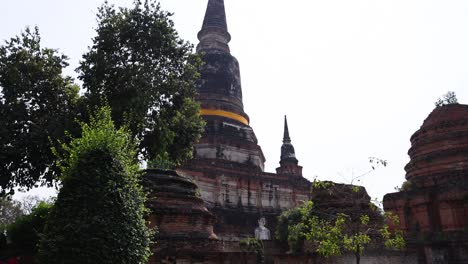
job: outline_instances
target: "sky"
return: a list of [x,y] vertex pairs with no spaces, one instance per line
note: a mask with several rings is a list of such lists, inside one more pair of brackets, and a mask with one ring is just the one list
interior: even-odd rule
[[[355,183],[364,185],[372,198],[382,199],[384,194],[392,192],[403,183],[405,175],[404,167],[409,161],[410,136],[418,129],[434,107],[434,102],[448,91],[455,91],[460,103],[468,103],[468,15],[468,1],[458,0],[325,0],[225,0],[229,31],[232,37],[231,52],[240,62],[244,107],[267,160],[266,171],[273,172],[278,165],[283,132],[283,117],[287,115],[292,142],[305,177],[311,180],[316,177],[322,180],[350,183],[353,178],[370,170],[369,157],[375,157],[389,161],[387,166],[378,168]],[[82,56],[87,50],[95,33],[97,7],[104,1],[88,0],[73,1],[69,0],[0,0],[0,41],[20,33],[27,26],[39,26],[44,46],[57,49],[70,57],[70,65],[64,73],[76,77],[74,70]],[[173,20],[181,38],[194,44],[198,43],[196,36],[201,27],[207,0],[160,0],[162,8],[174,13]],[[118,6],[131,6],[133,0],[108,0]],[[32,193],[45,196],[54,192],[41,189]]]

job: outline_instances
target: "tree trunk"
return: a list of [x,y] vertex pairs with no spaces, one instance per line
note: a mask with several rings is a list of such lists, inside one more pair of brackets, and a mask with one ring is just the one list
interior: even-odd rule
[[357,249],[355,253],[356,259],[356,264],[360,264],[360,247],[358,244]]

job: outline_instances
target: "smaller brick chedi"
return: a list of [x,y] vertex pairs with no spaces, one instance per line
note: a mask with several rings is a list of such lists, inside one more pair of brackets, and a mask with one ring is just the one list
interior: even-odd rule
[[215,221],[214,215],[208,211],[199,195],[198,187],[188,178],[178,174],[174,171],[169,171],[153,169],[147,169],[143,178],[143,183],[148,194],[148,199],[146,203],[147,208],[151,211],[149,218],[150,227],[156,227],[156,243],[153,249],[153,256],[149,263],[171,263],[175,261],[185,261],[192,262],[203,261],[203,263],[217,263],[218,253],[222,251],[222,245],[213,231],[213,225]]
[[400,220],[400,228],[406,231],[409,241],[409,247],[419,251],[420,263],[468,263],[468,105],[456,104],[450,104],[436,107],[426,119],[421,127],[411,138],[411,147],[408,153],[411,159],[405,168],[407,181],[400,192],[388,194],[384,197],[384,210],[396,213]]
[[284,126],[284,131],[283,144],[281,148],[280,167],[276,168],[277,174],[302,176],[302,167],[298,165],[298,161],[295,155],[295,151],[293,145],[291,144],[291,140],[289,134],[289,130],[286,116],[285,115]]

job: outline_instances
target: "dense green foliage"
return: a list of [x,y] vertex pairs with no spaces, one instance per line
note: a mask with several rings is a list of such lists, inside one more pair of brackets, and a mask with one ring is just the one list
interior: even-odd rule
[[138,156],[157,166],[174,167],[192,156],[192,144],[200,137],[204,124],[200,116],[199,104],[195,102],[196,91],[195,84],[199,77],[198,70],[201,64],[199,56],[191,53],[192,46],[179,38],[168,13],[162,10],[155,0],[148,0],[143,3],[136,0],[133,8],[116,8],[106,3],[99,9],[97,34],[90,49],[84,56],[78,71],[86,93],[82,98],[78,94],[79,88],[71,78],[62,76],[62,69],[68,65],[66,56],[58,54],[56,50],[41,47],[40,38],[37,28],[33,31],[27,29],[21,36],[13,38],[0,48],[0,136],[0,196],[13,192],[13,187],[31,188],[39,184],[52,185],[58,174],[51,148],[61,151],[59,142],[70,142],[65,130],[77,138],[80,132],[76,119],[87,120],[89,111],[105,105],[111,105],[113,119],[117,127],[127,126],[132,136],[138,140]]
[[333,220],[321,218],[313,209],[313,201],[309,201],[298,207],[288,210],[279,217],[279,223],[276,234],[278,240],[283,241],[287,241],[292,252],[299,252],[303,250],[305,241],[310,241],[313,246],[312,248],[307,248],[307,251],[315,251],[324,256],[341,255],[341,245],[339,240],[343,235],[345,221],[347,216],[343,214],[338,214]]
[[256,264],[260,264],[264,263],[264,247],[262,241],[251,237],[247,237],[249,238],[242,239],[239,243],[240,246],[243,250],[252,252],[256,254]]
[[[0,165],[0,196],[12,193],[14,187],[32,188],[40,183],[49,184],[62,181],[62,188],[44,231],[40,245],[40,260],[44,263],[143,263],[148,258],[151,232],[145,225],[144,195],[139,184],[137,157],[151,160],[149,164],[170,168],[191,157],[192,145],[200,137],[204,123],[201,118],[199,104],[195,102],[195,83],[199,77],[200,58],[191,52],[192,46],[179,38],[168,13],[161,10],[155,0],[142,1],[135,1],[134,7],[117,9],[106,2],[99,10],[97,32],[93,45],[84,56],[78,71],[86,92],[83,98],[78,95],[79,88],[71,78],[62,75],[62,69],[68,65],[66,56],[58,54],[56,50],[41,47],[38,30],[28,30],[0,46]],[[28,215],[19,217],[21,208],[12,203],[2,204],[2,230],[17,217],[19,219],[9,227],[9,236],[23,254],[35,253],[39,231],[46,215],[42,204]],[[94,117],[87,114],[94,109],[100,109]],[[77,119],[90,121],[80,125]]]
[[[402,249],[405,245],[402,232],[398,230],[390,231],[388,225],[384,224],[376,227],[376,223],[371,223],[369,215],[358,212],[363,209],[359,206],[356,206],[356,210],[351,214],[337,213],[332,215],[322,212],[316,210],[312,201],[309,201],[298,207],[291,209],[285,212],[280,216],[276,232],[276,236],[278,240],[286,242],[287,241],[292,252],[299,252],[303,250],[316,252],[322,256],[326,257],[340,255],[346,252],[351,252],[355,254],[356,258],[356,263],[360,263],[360,257],[364,250],[373,241],[377,232],[387,248]],[[315,188],[324,188],[329,191],[331,186],[333,186],[330,182],[318,182],[313,184]],[[394,216],[390,214],[386,214],[387,219],[392,222],[393,227],[398,226],[398,217]],[[352,191],[358,196],[361,192],[361,188],[357,186],[353,186]],[[306,240],[308,243],[306,248],[305,244]]]
[[[301,233],[298,227],[293,227],[298,225],[303,217],[304,211],[301,210],[302,207],[297,207],[283,212],[278,218],[278,223],[277,228],[275,234],[276,238],[280,241],[287,242],[291,251],[294,252],[298,252],[302,250],[305,238],[302,231]],[[312,210],[307,212],[312,213]],[[311,201],[307,203],[312,203]]]
[[45,202],[40,202],[37,206],[33,208],[30,214],[18,217],[15,222],[11,223],[7,228],[7,235],[10,242],[11,253],[18,256],[34,256],[37,252],[37,247],[40,237],[40,235],[43,231],[47,217],[53,205]]
[[138,164],[136,158],[136,148],[129,133],[123,128],[116,130],[111,117],[111,111],[109,107],[104,107],[91,117],[89,124],[81,123],[82,137],[74,139],[67,145],[61,146],[66,152],[65,156],[60,157],[58,165],[62,173],[61,177],[63,185],[48,219],[40,245],[39,258],[40,262],[50,264],[85,263],[145,263],[150,253],[149,249],[151,232],[146,226],[144,215],[146,211],[144,207],[144,194],[139,183]]
[[50,149],[57,139],[64,140],[64,130],[72,130],[74,120],[74,106],[78,98],[78,87],[74,85],[71,79],[62,75],[62,69],[67,66],[66,57],[58,54],[55,50],[41,47],[40,38],[37,27],[34,31],[28,29],[19,36],[13,38],[0,47],[0,168],[0,195],[13,192],[13,187],[17,186],[31,188],[40,180],[49,183],[55,178],[57,171],[53,165],[54,157]]
[[157,163],[167,163],[167,159],[173,164],[178,164],[191,156],[193,142],[199,138],[204,124],[199,114],[199,104],[193,100],[196,93],[195,84],[199,77],[198,71],[201,61],[198,55],[190,53],[193,47],[179,38],[168,13],[161,10],[159,4],[152,0],[136,1],[134,7],[117,9],[106,2],[99,10],[98,17],[97,35],[93,40],[93,47],[85,54],[78,70],[86,92],[85,97],[89,104],[93,106],[107,104],[111,106],[113,119],[117,127],[127,125],[133,136],[140,140],[140,153],[149,160],[157,160]]

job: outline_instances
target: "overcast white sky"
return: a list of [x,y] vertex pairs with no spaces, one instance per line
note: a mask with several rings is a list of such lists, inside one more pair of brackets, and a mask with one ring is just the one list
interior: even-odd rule
[[[231,52],[240,61],[245,111],[249,114],[252,126],[267,159],[266,170],[273,172],[278,165],[283,129],[283,115],[288,115],[291,137],[300,163],[304,168],[304,176],[311,179],[316,175],[321,179],[349,182],[353,174],[358,175],[370,168],[367,158],[373,156],[388,160],[389,165],[364,178],[364,184],[372,197],[380,199],[404,181],[404,167],[409,160],[407,153],[410,146],[410,138],[434,107],[434,101],[448,91],[455,91],[461,103],[468,103],[468,0],[393,0],[389,1],[371,0],[225,0],[229,30],[232,36]],[[0,0],[0,41],[16,35],[27,26],[39,26],[44,45],[59,50],[69,56],[71,65],[66,73],[73,76],[81,56],[91,44],[96,22],[95,14],[102,1],[90,0],[18,0],[12,1]],[[207,0],[160,0],[163,8],[175,13],[173,19],[181,37],[194,44],[204,16]],[[109,0],[117,5],[129,6],[133,0]]]

